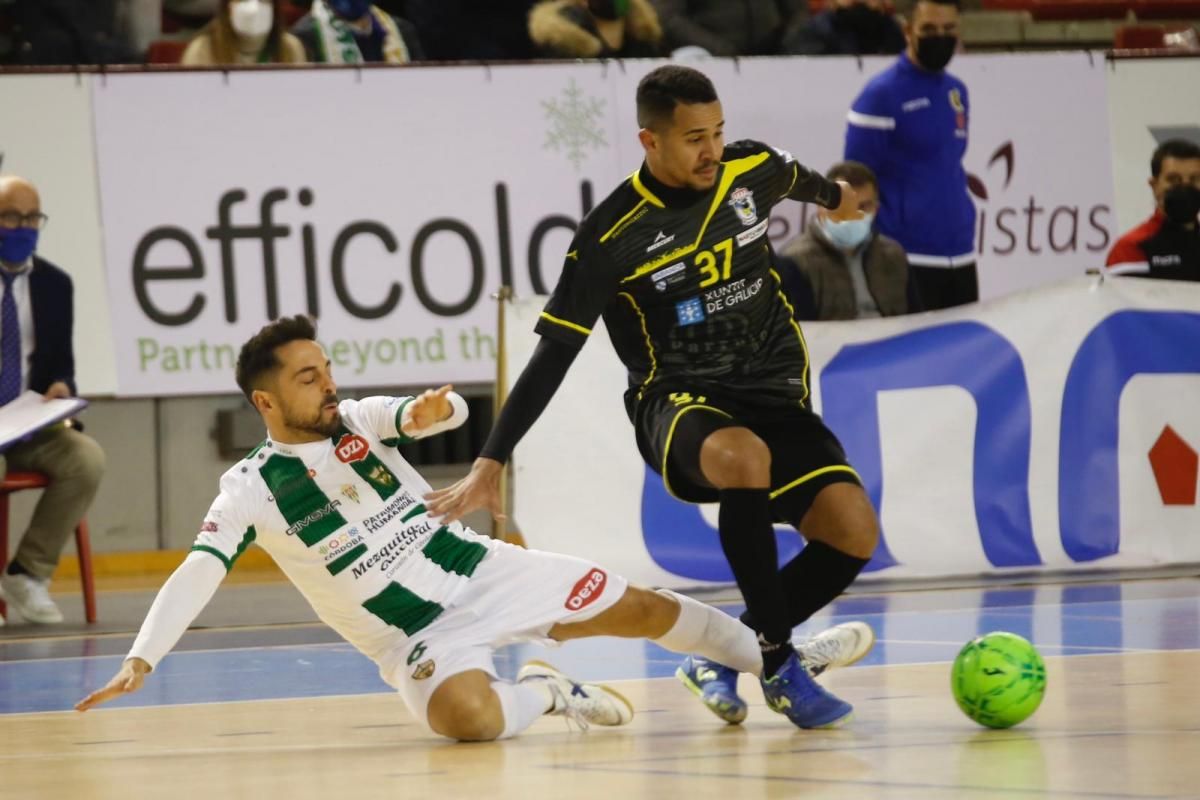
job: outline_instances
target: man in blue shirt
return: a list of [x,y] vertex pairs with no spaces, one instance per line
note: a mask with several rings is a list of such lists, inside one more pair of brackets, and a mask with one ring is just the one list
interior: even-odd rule
[[969,101],[965,84],[944,70],[958,46],[959,0],[917,0],[906,33],[908,47],[893,66],[871,79],[855,101],[849,113],[844,158],[867,164],[878,176],[880,195],[888,199],[876,219],[880,232],[899,241],[907,253],[912,273],[924,309],[946,308],[978,300],[978,284],[975,257],[975,209],[968,194],[966,176],[962,163],[968,140]]

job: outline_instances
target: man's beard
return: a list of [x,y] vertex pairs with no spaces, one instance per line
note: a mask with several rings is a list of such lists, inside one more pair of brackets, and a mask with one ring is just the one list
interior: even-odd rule
[[331,438],[337,433],[341,426],[340,412],[335,411],[332,418],[327,422],[323,418],[325,405],[338,402],[334,395],[323,400],[321,406],[316,410],[315,414],[302,416],[295,414],[290,408],[285,409],[284,422],[290,429],[319,434],[325,437]]

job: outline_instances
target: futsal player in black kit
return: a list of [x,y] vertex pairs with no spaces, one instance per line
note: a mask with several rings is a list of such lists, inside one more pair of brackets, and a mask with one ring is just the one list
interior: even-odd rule
[[[646,162],[582,220],[567,254],[560,279],[537,324],[540,341],[512,391],[481,454],[466,479],[428,496],[428,508],[452,521],[481,506],[499,510],[498,477],[518,441],[542,413],[600,315],[630,378],[625,400],[642,455],[674,496],[692,503],[719,501],[719,538],[748,609],[742,619],[758,633],[762,654],[761,684],[769,706],[803,728],[831,727],[846,720],[853,709],[812,680],[819,672],[860,659],[874,643],[870,627],[858,622],[840,625],[794,648],[790,631],[841,594],[865,566],[879,539],[876,514],[839,442],[811,409],[808,350],[774,271],[767,233],[771,208],[784,199],[821,204],[836,220],[858,218],[857,201],[848,184],[831,182],[796,162],[788,153],[748,140],[725,145],[723,110],[710,80],[695,69],[671,64],[651,71],[637,86],[637,116]],[[716,714],[732,724],[745,719],[746,703],[738,696],[736,671],[693,655],[676,674]],[[802,552],[780,570],[773,521],[795,525],[808,542]]]

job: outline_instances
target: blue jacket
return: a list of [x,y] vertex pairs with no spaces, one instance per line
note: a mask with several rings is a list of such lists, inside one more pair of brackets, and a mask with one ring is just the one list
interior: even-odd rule
[[968,143],[969,101],[964,82],[947,73],[932,73],[914,66],[904,53],[893,66],[871,79],[853,104],[849,113],[844,158],[868,164],[878,177],[881,205],[877,218],[879,231],[903,244],[912,265],[956,267],[974,261],[975,210],[968,193],[966,174],[961,162]]

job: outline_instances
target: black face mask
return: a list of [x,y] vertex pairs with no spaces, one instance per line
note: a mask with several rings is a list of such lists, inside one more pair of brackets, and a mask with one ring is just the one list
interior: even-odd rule
[[629,9],[629,0],[588,0],[588,7],[590,12],[595,16],[602,19],[613,20],[625,17],[628,13]]
[[918,64],[923,68],[932,72],[939,72],[945,69],[952,58],[956,49],[958,41],[957,36],[922,36],[917,39],[916,55]]
[[1200,213],[1200,188],[1189,185],[1183,185],[1170,188],[1164,195],[1163,208],[1165,214],[1170,221],[1178,225],[1195,224]]
[[834,26],[840,30],[853,32],[863,52],[873,52],[879,49],[885,32],[886,16],[862,3],[855,3],[847,7],[838,7],[834,12]]

